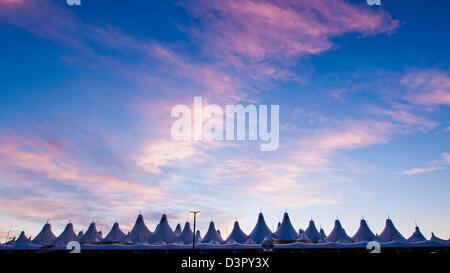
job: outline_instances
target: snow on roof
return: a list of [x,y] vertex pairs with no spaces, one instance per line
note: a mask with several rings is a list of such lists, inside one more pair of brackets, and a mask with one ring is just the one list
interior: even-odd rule
[[248,237],[248,241],[252,242],[257,243],[263,242],[264,240],[267,236],[272,237],[272,232],[268,227],[264,219],[264,217],[262,213],[260,211],[257,222],[254,228]]
[[352,240],[346,233],[341,224],[339,220],[335,220],[335,224],[333,229],[326,239],[328,242],[343,243],[348,243],[352,242]]
[[406,240],[395,227],[391,219],[387,218],[389,219],[386,219],[386,224],[384,229],[380,235],[379,234],[379,239],[384,242],[396,241],[397,242],[402,242]]
[[287,212],[285,212],[283,218],[281,225],[280,225],[275,233],[275,238],[282,241],[287,241],[296,240],[299,236],[295,229],[293,227],[290,220]]
[[226,240],[225,243],[244,243],[246,240],[248,236],[242,231],[237,220],[236,222],[235,220],[233,229],[232,231]]
[[216,244],[220,244],[224,243],[224,241],[221,237],[220,234],[218,234],[213,221],[211,221],[209,225],[209,228],[207,232],[203,238],[201,242],[201,243]]
[[368,242],[377,240],[375,235],[370,229],[367,224],[367,222],[363,219],[361,219],[359,228],[355,234],[351,239],[355,242]]
[[56,238],[51,229],[51,225],[50,223],[46,223],[43,227],[41,231],[39,233],[32,241],[33,244],[40,245],[47,245],[53,242]]
[[77,240],[77,236],[74,231],[72,223],[68,223],[65,228],[63,232],[53,241],[53,244],[60,245],[65,245],[71,241],[75,241]]

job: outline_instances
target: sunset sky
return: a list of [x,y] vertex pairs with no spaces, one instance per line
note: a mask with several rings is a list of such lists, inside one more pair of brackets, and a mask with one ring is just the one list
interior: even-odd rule
[[[235,0],[223,1],[105,1],[82,0],[82,6],[68,6],[64,0],[0,0],[0,241],[4,242],[11,225],[13,237],[23,230],[34,237],[48,218],[57,236],[71,218],[76,230],[86,230],[92,219],[106,235],[116,218],[125,232],[129,232],[140,210],[152,231],[165,211],[172,226],[190,219],[189,210],[202,210],[198,225],[204,234],[212,218],[222,233],[230,232],[236,217],[246,233],[251,231],[261,209],[270,228],[275,227],[287,210],[296,229],[306,227],[311,217],[329,233],[337,216],[349,235],[353,235],[363,215],[373,232],[381,233],[388,215],[406,238],[413,233],[416,220],[426,238],[432,232],[447,240],[450,235],[450,34],[450,3],[446,1],[407,1],[381,0],[382,6],[368,6],[365,1],[286,0],[282,1]],[[169,133],[174,120],[169,113],[176,104],[193,105],[194,96],[202,96],[205,104],[255,104],[280,105],[280,143],[277,151],[261,152],[256,141],[174,141]]]

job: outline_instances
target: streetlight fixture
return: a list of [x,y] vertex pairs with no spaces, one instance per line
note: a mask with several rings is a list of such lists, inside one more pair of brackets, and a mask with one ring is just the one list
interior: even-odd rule
[[195,248],[196,232],[196,217],[198,213],[199,215],[200,211],[190,211],[190,214],[191,212],[194,216],[194,220],[193,235],[193,248],[192,246],[193,250]]

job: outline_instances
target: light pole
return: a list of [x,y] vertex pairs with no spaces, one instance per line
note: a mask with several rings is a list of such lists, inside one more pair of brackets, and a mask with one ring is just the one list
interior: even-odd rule
[[200,211],[190,211],[190,214],[191,212],[194,216],[194,220],[193,235],[193,249],[195,248],[196,232],[196,216],[199,212],[200,214]]

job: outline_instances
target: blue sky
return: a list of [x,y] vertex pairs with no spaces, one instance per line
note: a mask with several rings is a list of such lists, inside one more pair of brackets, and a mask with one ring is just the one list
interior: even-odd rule
[[[7,0],[0,2],[0,157],[0,238],[4,238],[11,225],[14,235],[23,230],[34,236],[48,218],[58,234],[70,218],[78,230],[86,229],[92,218],[105,233],[117,218],[125,231],[130,229],[140,210],[152,230],[165,210],[172,226],[189,218],[188,210],[201,209],[200,228],[205,231],[211,218],[222,231],[230,230],[236,217],[245,231],[250,232],[261,208],[271,228],[280,220],[287,209],[296,228],[305,228],[310,216],[329,233],[337,216],[350,235],[356,232],[362,214],[374,232],[380,233],[388,214],[405,237],[413,233],[415,220],[428,238],[433,230],[438,237],[449,238],[450,220],[445,212],[449,210],[450,136],[449,107],[450,103],[449,36],[450,22],[447,18],[450,8],[446,1],[383,1],[381,6],[369,6],[363,1],[193,1],[188,4],[178,1],[83,1],[81,6],[68,6],[65,1]],[[194,96],[202,96],[207,104],[280,104],[280,146],[276,152],[261,152],[255,142],[188,141],[176,142],[170,136],[171,108],[179,103],[192,106]]]

